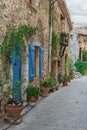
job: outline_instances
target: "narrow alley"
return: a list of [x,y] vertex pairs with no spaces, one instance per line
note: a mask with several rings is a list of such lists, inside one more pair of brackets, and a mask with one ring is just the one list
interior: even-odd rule
[[24,117],[23,116],[23,121],[22,123],[18,125],[14,125],[9,128],[8,130],[87,130],[87,76],[83,76],[83,77],[70,81],[73,83],[70,83],[68,87],[62,87],[57,91],[56,92],[51,94],[47,97],[45,98],[39,103]]

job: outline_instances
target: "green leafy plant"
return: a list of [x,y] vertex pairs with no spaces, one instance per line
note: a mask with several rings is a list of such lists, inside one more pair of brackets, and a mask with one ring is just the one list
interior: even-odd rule
[[73,74],[75,69],[74,68],[74,64],[72,60],[70,60],[69,69],[69,74]]
[[59,72],[58,77],[59,84],[63,83],[63,77],[61,73],[60,74]]
[[26,88],[26,92],[29,97],[34,96],[34,97],[38,97],[40,94],[40,89],[36,86],[30,86]]
[[58,35],[54,30],[52,33],[52,61],[54,61],[58,54],[59,45],[60,41],[60,39]]
[[57,84],[56,83],[51,77],[49,77],[43,82],[42,82],[41,86],[44,87],[42,86],[47,87],[52,87]]
[[68,37],[69,37],[67,33],[65,32],[61,32],[60,35],[60,44],[64,44],[67,45],[68,43]]
[[53,11],[52,14],[52,20],[53,24],[55,20],[56,22],[57,20],[56,14],[55,16]]
[[10,56],[10,52],[17,50],[16,51],[18,50],[16,48],[20,46],[23,47],[25,47],[25,38],[26,36],[30,36],[34,34],[32,33],[34,33],[39,29],[36,27],[31,27],[27,25],[23,25],[17,28],[9,27],[7,27],[7,29],[6,35],[4,39],[4,40],[0,46],[0,52],[1,56],[5,57],[6,58],[8,56]]
[[76,71],[81,73],[82,74],[86,73],[84,72],[87,71],[87,62],[84,62],[79,59],[75,62]]
[[[6,75],[3,79],[0,79],[0,89],[2,90],[1,93],[1,98],[2,102],[3,100],[7,102],[7,104],[10,104],[10,100],[11,102],[11,106],[12,104],[12,100],[14,104],[15,103],[16,106],[16,102],[19,102],[14,99],[14,95],[18,92],[20,88],[18,86],[26,81],[25,79],[20,81],[21,82],[18,81],[14,82],[16,86],[14,88],[13,85],[13,81],[11,79],[11,74],[8,78]],[[5,89],[5,91],[3,87],[6,86]],[[21,101],[20,100],[20,102],[21,102]]]
[[70,82],[70,77],[66,75],[64,75],[63,78],[63,83],[67,81]]
[[61,32],[60,34],[61,38],[63,36],[67,37],[67,33],[65,32]]
[[83,50],[82,53],[82,58],[84,62],[87,62],[87,50]]

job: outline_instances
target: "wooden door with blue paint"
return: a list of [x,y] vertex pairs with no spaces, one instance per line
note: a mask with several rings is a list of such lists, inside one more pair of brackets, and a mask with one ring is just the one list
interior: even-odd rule
[[11,65],[12,64],[13,78],[13,98],[16,100],[21,100],[21,48],[19,48],[21,47],[17,48],[17,52],[15,51],[16,52],[12,52],[12,56],[13,54],[12,59]]

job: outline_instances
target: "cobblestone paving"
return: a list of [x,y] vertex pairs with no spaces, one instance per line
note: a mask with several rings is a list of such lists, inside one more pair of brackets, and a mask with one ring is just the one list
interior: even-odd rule
[[61,88],[57,91],[51,94],[40,102],[40,103],[36,105],[36,107],[31,110],[23,119],[23,122],[20,124],[15,126],[11,126],[8,130],[87,130],[87,77],[85,76],[78,79],[74,80],[70,83],[68,87],[63,87]]

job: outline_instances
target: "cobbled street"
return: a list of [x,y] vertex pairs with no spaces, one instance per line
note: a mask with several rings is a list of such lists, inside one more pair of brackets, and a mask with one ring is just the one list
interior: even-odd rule
[[72,80],[68,87],[63,87],[59,88],[59,90],[51,94],[49,94],[49,96],[45,98],[36,105],[27,115],[23,117],[23,121],[22,123],[18,125],[14,125],[9,128],[8,130],[87,130],[87,76],[85,76],[78,79]]

